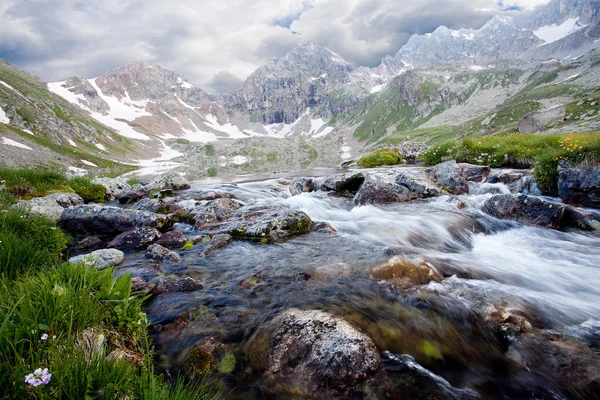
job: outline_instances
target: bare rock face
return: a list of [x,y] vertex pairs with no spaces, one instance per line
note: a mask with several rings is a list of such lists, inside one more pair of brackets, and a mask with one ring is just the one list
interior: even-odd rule
[[386,391],[386,377],[377,348],[368,336],[358,331],[343,319],[319,310],[306,310],[291,309],[284,312],[260,328],[247,347],[247,354],[252,367],[263,372],[261,384],[261,389],[274,396],[298,395],[317,399],[374,398]]
[[561,164],[558,171],[559,175],[558,184],[559,195],[564,202],[572,204],[590,207],[600,208],[600,166],[590,166],[579,168],[566,164]]

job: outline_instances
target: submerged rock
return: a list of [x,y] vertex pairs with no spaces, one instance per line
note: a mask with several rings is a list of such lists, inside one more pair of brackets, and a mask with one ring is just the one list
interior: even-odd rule
[[220,248],[224,247],[230,243],[231,243],[233,239],[231,235],[227,234],[220,234],[213,236],[210,242],[207,246],[200,254],[200,256],[207,256],[211,252]]
[[380,280],[384,280],[390,284],[394,289],[404,289],[419,285],[425,285],[432,281],[439,282],[442,280],[442,276],[429,264],[423,261],[415,262],[399,257],[394,257],[385,263],[368,269],[366,273],[374,279]]
[[561,199],[566,203],[583,206],[590,207],[600,208],[600,166],[596,165],[595,166],[577,167],[568,164],[560,163],[558,170],[558,192]]
[[53,221],[59,221],[63,212],[66,207],[76,206],[84,204],[84,200],[78,194],[72,193],[55,193],[44,197],[34,198],[30,200],[22,200],[18,202],[17,207],[21,207],[33,214],[41,215]]
[[91,253],[77,256],[69,259],[68,262],[70,264],[86,262],[90,260],[95,263],[96,269],[101,270],[115,266],[116,266],[122,263],[124,259],[124,254],[122,251],[115,249],[104,249],[100,250],[97,250]]
[[162,246],[157,244],[152,244],[154,245],[149,246],[145,254],[146,258],[150,258],[161,261],[166,259],[166,260],[171,262],[176,263],[181,261],[181,257],[176,253]]
[[147,227],[140,227],[120,234],[111,241],[108,245],[109,248],[116,248],[124,250],[143,249],[159,239],[161,236],[160,232],[154,228],[145,226]]
[[247,346],[247,355],[252,367],[263,373],[260,385],[262,390],[273,396],[300,396],[321,399],[362,398],[377,398],[386,391],[386,376],[376,347],[370,338],[353,327],[343,319],[319,310],[307,310],[290,309],[284,312],[260,328]]
[[156,228],[160,230],[168,228],[171,223],[165,215],[142,211],[105,206],[89,205],[78,206],[66,208],[61,215],[61,224],[67,231],[84,232],[111,233],[123,232],[138,227],[147,226]]
[[182,292],[189,292],[199,290],[204,288],[204,285],[200,282],[190,277],[184,276],[185,277],[173,278],[169,277],[161,278],[156,282],[156,292],[159,294],[163,293]]

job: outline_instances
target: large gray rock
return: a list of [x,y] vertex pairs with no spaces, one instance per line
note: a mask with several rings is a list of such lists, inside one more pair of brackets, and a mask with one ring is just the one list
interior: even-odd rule
[[583,206],[590,207],[600,208],[600,166],[594,165],[580,167],[576,167],[572,165],[564,164],[560,164],[558,171],[558,190],[560,198],[566,203]]
[[189,241],[183,232],[173,230],[175,231],[170,231],[162,235],[157,242],[157,244],[161,245],[170,249],[181,248]]
[[227,198],[219,198],[196,206],[188,211],[188,217],[192,223],[194,223],[197,229],[203,229],[204,226],[227,220],[233,216],[243,205],[240,201]]
[[565,212],[565,205],[551,202],[534,197],[523,195],[496,195],[487,200],[483,207],[483,211],[498,218],[514,220],[524,224],[559,229],[563,224],[563,220]]
[[409,191],[409,198],[411,199],[433,197],[444,194],[440,187],[427,176],[422,169],[407,169],[401,169],[396,177],[396,183],[407,188]]
[[158,244],[153,244],[147,248],[145,256],[147,258],[151,258],[160,261],[166,260],[173,263],[181,262],[181,257],[177,253],[166,248]]
[[145,226],[153,227],[159,229],[167,229],[171,223],[166,215],[128,209],[123,209],[115,207],[91,205],[85,205],[67,208],[62,212],[60,223],[66,230],[78,232],[114,233],[123,232],[135,228]]
[[393,147],[397,147],[405,160],[410,164],[414,164],[421,154],[425,152],[429,147],[424,142],[407,141]]
[[91,259],[94,262],[97,269],[101,270],[115,266],[116,266],[122,263],[124,259],[124,254],[122,251],[115,249],[104,249],[100,250],[96,250],[91,253],[77,256],[69,259],[68,262],[70,264],[77,263],[86,262]]
[[143,249],[161,238],[160,232],[155,228],[143,226],[121,233],[111,241],[108,245],[109,248],[117,248],[123,250]]
[[380,174],[368,174],[364,182],[354,197],[354,202],[356,205],[381,204],[406,201],[410,200],[410,190],[406,187],[397,183],[395,174],[386,173]]
[[128,184],[126,180],[119,178],[105,178],[95,178],[91,181],[93,184],[97,184],[103,186],[106,192],[105,196],[107,201],[113,201],[118,199],[122,196],[128,192],[132,191],[132,185]]
[[330,190],[342,194],[356,193],[365,180],[365,174],[361,171],[356,173],[346,173],[333,175],[322,179],[315,180],[314,185],[321,190]]
[[253,369],[263,373],[260,385],[261,389],[275,397],[292,395],[307,398],[326,399],[357,398],[383,398],[387,382],[378,350],[370,338],[356,329],[343,319],[319,310],[308,310],[290,309],[282,313],[260,328],[247,346],[247,355]]
[[183,177],[178,174],[174,172],[170,171],[155,179],[150,183],[146,186],[151,190],[162,190],[166,189],[179,190],[189,189],[190,185]]
[[72,193],[55,193],[44,197],[36,198],[29,200],[22,200],[16,205],[25,209],[31,213],[42,215],[53,221],[59,221],[65,207],[75,206],[84,204],[83,199],[78,194]]
[[272,242],[282,240],[289,237],[310,232],[311,231],[312,221],[304,212],[289,209],[281,206],[259,205],[241,207],[231,218],[221,223],[206,226],[205,229],[212,234],[229,234],[235,238],[265,242]]
[[457,163],[453,159],[439,164],[426,170],[434,181],[441,185],[443,189],[453,194],[463,194],[468,193],[469,187],[468,182],[481,182],[488,176],[491,170],[489,167],[475,165],[464,163]]

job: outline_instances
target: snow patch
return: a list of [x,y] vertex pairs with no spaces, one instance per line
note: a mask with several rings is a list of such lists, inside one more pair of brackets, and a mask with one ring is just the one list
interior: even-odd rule
[[75,173],[85,173],[88,171],[85,169],[72,166],[70,166],[69,165],[68,170]]
[[248,158],[244,156],[239,155],[232,158],[231,161],[234,165],[242,165],[248,162]]
[[324,73],[318,77],[311,77],[310,80],[313,81],[319,80],[324,78],[327,77],[327,73]]
[[95,146],[101,150],[105,151],[107,150],[105,146],[100,143],[95,143]]
[[83,159],[82,158],[81,162],[86,165],[94,167],[98,167],[97,165],[87,160]]
[[61,81],[59,82],[52,82],[47,84],[49,90],[54,93],[66,100],[70,103],[75,105],[88,111],[92,111],[85,105],[86,99],[82,94],[76,94],[70,91],[66,86],[66,81]]
[[23,129],[21,130],[31,135],[35,136],[35,135],[31,130],[25,129]]
[[181,77],[178,77],[177,80],[177,82],[182,88],[189,89],[193,88],[194,86],[188,82],[183,80]]
[[347,160],[351,158],[352,158],[351,149],[351,147],[347,146],[343,146],[339,149],[342,151],[342,156],[340,157],[344,160]]
[[386,84],[379,84],[381,85],[377,85],[372,88],[371,87],[370,93],[372,94],[377,93],[384,89],[386,86]]
[[24,149],[29,150],[33,150],[33,149],[21,143],[15,141],[11,139],[4,137],[2,137],[3,141],[3,144],[7,145]]
[[25,100],[30,103],[32,102],[28,99],[16,89],[5,82],[0,80],[0,84],[1,84],[6,87],[10,89],[16,93]]
[[0,123],[9,124],[10,122],[9,118],[6,115],[3,109],[0,106]]
[[73,140],[69,138],[70,139],[67,139],[68,142],[71,146],[76,147],[77,147],[77,145]]
[[588,25],[578,25],[579,18],[571,18],[566,20],[566,21],[559,25],[554,24],[541,27],[537,30],[533,32],[537,37],[545,42],[543,45],[555,42],[583,28]]
[[468,69],[475,71],[481,71],[485,69],[481,66],[473,65],[468,67],[470,68]]

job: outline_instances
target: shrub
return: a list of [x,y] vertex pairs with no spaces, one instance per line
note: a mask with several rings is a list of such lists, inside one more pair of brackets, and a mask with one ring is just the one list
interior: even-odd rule
[[399,164],[403,162],[403,158],[401,154],[398,149],[381,149],[366,155],[361,158],[358,163],[365,168],[370,168],[379,166],[384,165],[394,165]]

